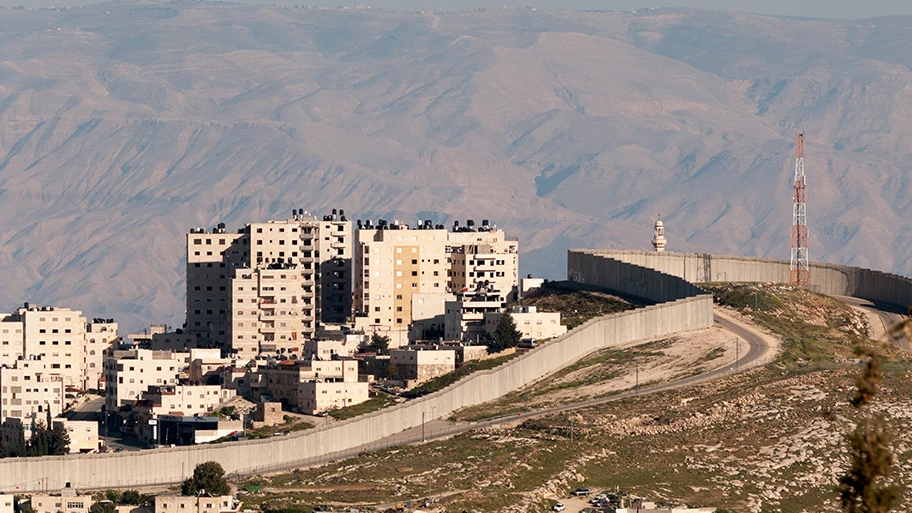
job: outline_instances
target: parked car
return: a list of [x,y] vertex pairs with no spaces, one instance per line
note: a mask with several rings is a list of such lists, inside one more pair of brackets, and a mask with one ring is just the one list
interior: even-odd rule
[[586,487],[580,487],[571,492],[572,495],[579,497],[584,496],[588,496],[590,492],[588,488]]
[[552,507],[552,511],[559,512],[564,510],[565,509],[565,505],[561,503],[557,503]]

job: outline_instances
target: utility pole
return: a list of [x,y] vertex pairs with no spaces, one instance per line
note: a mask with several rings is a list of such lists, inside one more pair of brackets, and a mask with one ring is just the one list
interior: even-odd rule
[[790,265],[790,285],[809,289],[809,266],[807,212],[806,207],[806,180],[804,166],[804,133],[796,135],[796,153],[793,202],[792,239]]
[[573,421],[572,416],[569,420],[570,424],[570,438],[571,444],[573,441]]
[[637,395],[638,393],[639,388],[638,383],[638,361],[635,361],[635,391]]
[[425,434],[425,413],[423,410],[422,415],[422,442],[424,442],[426,441]]

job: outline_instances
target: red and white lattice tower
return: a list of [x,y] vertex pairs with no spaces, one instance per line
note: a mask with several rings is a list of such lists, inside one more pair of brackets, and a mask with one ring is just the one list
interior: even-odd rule
[[796,138],[796,153],[794,189],[792,235],[790,267],[790,285],[808,288],[809,284],[808,228],[807,223],[806,198],[805,194],[806,182],[804,164],[804,134],[798,134]]

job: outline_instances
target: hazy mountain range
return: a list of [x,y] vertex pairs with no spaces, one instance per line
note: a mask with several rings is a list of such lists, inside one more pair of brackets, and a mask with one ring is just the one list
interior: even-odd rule
[[806,131],[811,258],[912,274],[912,16],[846,21],[801,20],[707,11],[653,10],[625,13],[500,9],[442,14],[262,7],[200,2],[114,2],[60,10],[0,9],[0,272],[7,277],[0,307],[10,310],[22,301],[73,306],[93,316],[116,317],[128,329],[162,321],[178,327],[183,320],[184,234],[192,227],[226,222],[232,231],[247,222],[285,216],[294,207],[320,213],[343,207],[352,218],[452,221],[489,219],[521,238],[521,272],[563,278],[566,247],[648,248],[656,213],[666,222],[670,249],[788,258],[795,132]]

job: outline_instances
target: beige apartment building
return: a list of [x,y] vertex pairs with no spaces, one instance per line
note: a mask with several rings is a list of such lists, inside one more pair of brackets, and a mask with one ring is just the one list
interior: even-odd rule
[[474,289],[480,283],[487,283],[506,292],[507,298],[514,297],[518,282],[518,241],[507,238],[503,231],[490,226],[486,220],[479,228],[470,219],[463,228],[456,221],[452,231],[426,221],[411,230],[408,225],[381,220],[378,224],[360,223],[355,233],[355,273],[354,298],[356,315],[355,327],[369,333],[377,332],[390,336],[392,347],[398,347],[408,342],[410,326],[413,338],[423,338],[427,332],[438,333],[442,330],[447,301],[452,300],[454,292]]
[[60,426],[68,433],[70,440],[69,449],[71,454],[84,453],[94,453],[99,451],[103,445],[103,441],[99,438],[98,427],[98,422],[94,421],[86,421],[70,420],[63,418],[56,418],[52,420],[52,427]]
[[201,342],[228,348],[243,358],[253,358],[260,354],[300,354],[303,341],[314,336],[321,322],[343,322],[351,316],[351,224],[342,211],[318,218],[294,209],[292,219],[248,224],[236,234],[226,234],[221,224],[211,234],[195,228],[187,237],[187,330]]
[[339,359],[335,360],[290,361],[281,362],[274,368],[262,369],[267,392],[274,401],[280,401],[304,413],[311,414],[332,409],[358,404],[368,399],[368,382],[359,380],[358,369],[358,361],[353,359]]
[[[535,306],[516,306],[511,309],[510,313],[516,324],[517,330],[521,332],[523,338],[532,338],[540,340],[561,336],[567,332],[567,327],[561,324],[561,314],[557,312],[539,312]],[[490,313],[485,315],[485,332],[492,336],[505,313]]]
[[115,351],[112,356],[106,358],[104,366],[106,385],[106,410],[110,413],[117,411],[119,407],[133,404],[151,386],[176,385],[181,377],[186,377],[190,362],[190,353],[175,353],[168,351],[155,351],[144,349],[134,349],[126,351]]
[[57,307],[36,307],[27,303],[12,314],[0,314],[0,365],[13,365],[17,360],[38,357],[47,364],[49,371],[61,376],[65,386],[84,390],[99,388],[104,355],[118,338],[117,325],[112,319],[95,319],[88,324],[80,311]]
[[31,425],[38,420],[45,422],[49,411],[52,418],[63,412],[66,407],[64,379],[40,359],[18,360],[13,367],[0,366],[0,425],[10,419],[18,419],[26,430],[27,438],[30,433]]

